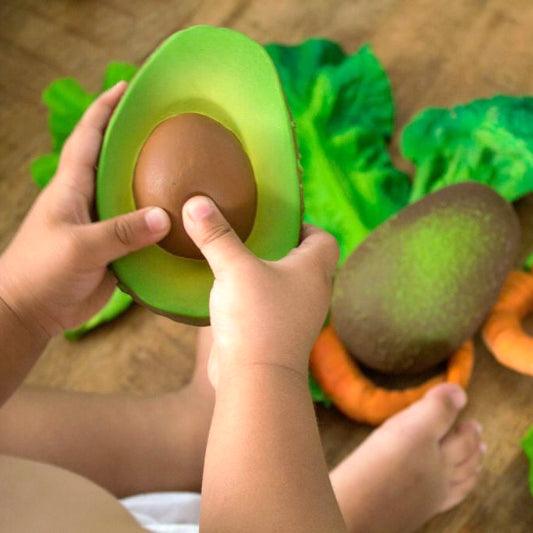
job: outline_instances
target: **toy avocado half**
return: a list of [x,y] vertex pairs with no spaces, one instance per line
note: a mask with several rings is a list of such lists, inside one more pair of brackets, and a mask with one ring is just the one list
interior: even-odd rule
[[204,194],[212,198],[228,219],[248,248],[261,259],[277,260],[297,245],[300,233],[302,205],[298,161],[291,120],[275,67],[262,46],[238,32],[207,26],[197,26],[176,33],[170,37],[150,56],[131,82],[108,125],[102,146],[97,175],[96,207],[99,219],[107,219],[149,205],[157,205],[166,209],[172,220],[172,231],[162,242],[115,261],[112,266],[121,287],[142,304],[157,312],[183,322],[201,325],[209,322],[208,300],[213,281],[211,269],[182,228],[181,207],[193,195]]

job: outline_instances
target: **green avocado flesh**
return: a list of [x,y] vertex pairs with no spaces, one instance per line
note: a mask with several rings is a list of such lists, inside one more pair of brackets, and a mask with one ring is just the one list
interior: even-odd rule
[[374,231],[351,256],[339,273],[335,282],[332,311],[332,321],[340,337],[353,357],[370,367],[383,372],[393,374],[421,372],[437,364],[448,357],[475,333],[495,301],[506,275],[512,267],[517,254],[520,234],[518,219],[512,207],[488,187],[474,183],[462,183],[441,190],[408,207]]
[[[290,116],[274,65],[262,46],[236,31],[206,26],[196,26],[172,35],[148,59],[135,76],[113,115],[105,135],[98,166],[96,202],[99,219],[106,219],[135,210],[132,183],[137,158],[147,138],[158,124],[172,116],[184,113],[199,113],[214,119],[235,134],[251,162],[257,190],[257,210],[253,228],[245,243],[252,252],[263,259],[276,260],[283,256],[298,243],[301,223],[301,197],[297,158]],[[185,322],[203,324],[209,321],[208,300],[214,277],[206,261],[176,256],[155,245],[115,261],[112,266],[121,286],[141,303],[160,313]]]

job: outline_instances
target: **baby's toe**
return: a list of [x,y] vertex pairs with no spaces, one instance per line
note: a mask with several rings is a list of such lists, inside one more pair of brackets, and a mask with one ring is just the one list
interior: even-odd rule
[[476,484],[481,470],[482,460],[486,450],[486,446],[481,439],[481,426],[475,420],[459,423],[441,442],[441,448],[444,460],[447,466],[448,492],[440,511],[445,511],[459,504],[469,494]]
[[469,458],[473,453],[479,449],[481,441],[481,426],[477,421],[471,420],[459,424],[444,437],[441,442],[441,448],[444,460],[446,464],[455,467],[459,465]]
[[479,478],[479,468],[477,471],[459,483],[451,484],[447,495],[439,512],[444,512],[454,507],[462,502],[469,494],[473,490],[477,483]]
[[471,455],[461,463],[453,468],[450,473],[450,477],[449,477],[452,486],[459,485],[470,478],[477,475],[481,471],[483,457],[485,452],[483,443],[480,443],[477,449],[473,451]]
[[459,413],[466,403],[466,394],[458,385],[446,383],[438,385],[429,391],[424,397],[385,422],[383,427],[392,428],[401,426],[404,433],[407,432],[414,437],[421,435],[425,437],[429,436],[439,441],[447,434],[455,423]]

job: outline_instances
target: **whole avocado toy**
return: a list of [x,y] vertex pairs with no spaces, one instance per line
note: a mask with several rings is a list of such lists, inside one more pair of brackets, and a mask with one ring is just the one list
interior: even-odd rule
[[496,300],[504,280],[514,263],[518,249],[520,232],[517,216],[509,203],[487,186],[471,182],[447,187],[406,208],[374,231],[349,258],[336,278],[332,306],[332,322],[345,347],[355,359],[374,369],[388,374],[417,373],[432,367],[447,358],[475,333]]
[[157,49],[136,74],[111,119],[104,138],[97,175],[96,204],[99,219],[107,219],[147,205],[156,205],[166,209],[172,220],[171,233],[162,242],[118,260],[112,266],[121,287],[140,303],[159,313],[187,323],[204,324],[209,322],[208,301],[213,277],[208,265],[185,233],[181,221],[181,207],[192,195],[203,194],[211,197],[234,226],[251,251],[263,259],[274,260],[286,255],[298,242],[301,224],[301,192],[297,155],[291,121],[276,69],[264,48],[254,41],[235,31],[207,26],[196,26],[172,35]]

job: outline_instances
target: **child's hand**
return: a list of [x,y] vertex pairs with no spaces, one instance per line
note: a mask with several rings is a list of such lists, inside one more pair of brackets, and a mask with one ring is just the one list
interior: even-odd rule
[[91,223],[91,211],[93,207],[95,168],[105,127],[126,86],[120,83],[99,97],[89,108],[64,146],[58,171],[51,183],[37,199],[12,242],[0,259],[0,296],[31,330],[38,328],[50,336],[64,329],[75,326],[86,320],[105,304],[116,284],[116,280],[106,268],[109,262],[138,249],[157,242],[169,231],[170,221],[165,211],[159,208],[147,208],[102,222]]
[[213,340],[208,369],[210,379],[217,392],[203,470],[201,529],[227,531],[346,531],[329,481],[307,380],[309,353],[323,323],[330,303],[332,277],[339,252],[333,237],[315,228],[305,227],[303,243],[277,262],[262,261],[249,252],[212,202],[204,197],[194,197],[185,204],[183,215],[186,230],[208,261],[215,275],[215,282],[209,298]]
[[329,306],[333,274],[338,257],[338,250],[335,239],[327,233],[311,226],[305,226],[302,244],[278,262],[262,261],[249,252],[212,202],[206,197],[194,197],[185,204],[183,216],[186,230],[207,259],[216,277],[210,299],[210,311],[214,342],[209,369],[211,380],[215,386],[223,373],[231,373],[248,365],[271,365],[282,366],[299,373],[306,378],[309,353],[324,321]]

